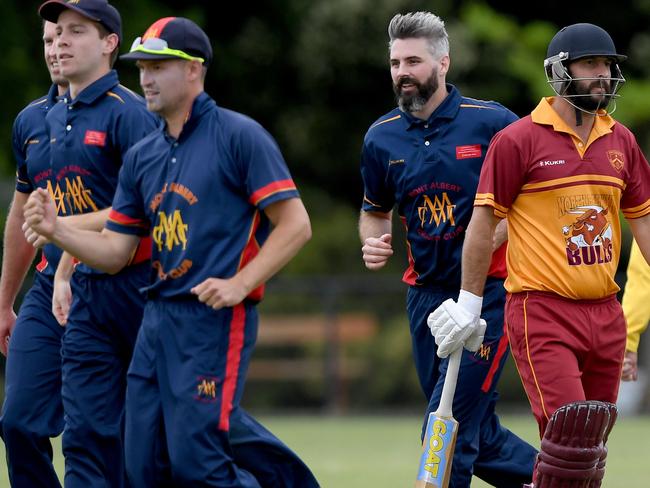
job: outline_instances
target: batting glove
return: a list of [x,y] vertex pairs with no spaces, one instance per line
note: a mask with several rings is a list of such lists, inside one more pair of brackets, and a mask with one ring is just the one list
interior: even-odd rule
[[473,351],[477,350],[483,340],[486,325],[485,321],[480,319],[480,315],[482,303],[482,298],[461,289],[457,303],[449,298],[428,316],[427,323],[438,347],[437,352],[438,357],[444,358],[459,348],[464,346]]
[[487,325],[486,321],[483,319],[479,319],[478,327],[476,329],[467,339],[464,345],[465,349],[470,351],[475,352],[479,349],[484,340],[484,337]]

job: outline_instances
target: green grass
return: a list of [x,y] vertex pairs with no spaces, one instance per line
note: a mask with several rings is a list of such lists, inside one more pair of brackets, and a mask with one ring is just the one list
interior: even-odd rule
[[[261,416],[260,420],[298,453],[312,469],[324,488],[355,488],[366,486],[377,488],[413,487],[419,453],[418,436],[420,419],[410,416],[358,416],[340,417],[318,416]],[[607,471],[603,488],[644,488],[648,487],[649,469],[647,442],[650,435],[650,417],[620,418],[610,438]],[[536,425],[530,416],[507,416],[502,416],[502,423],[537,447],[539,443]],[[56,464],[60,474],[63,469],[59,440],[55,439]],[[0,487],[9,487],[4,462],[0,472]],[[472,488],[481,488],[490,486],[475,478]],[[4,457],[3,446],[0,442],[0,458]]]

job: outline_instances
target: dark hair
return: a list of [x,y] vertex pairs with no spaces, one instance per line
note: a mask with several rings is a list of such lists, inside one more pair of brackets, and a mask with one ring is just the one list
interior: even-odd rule
[[[104,26],[104,25],[98,22],[93,22],[97,28],[99,35],[100,39],[103,39],[112,33]],[[118,57],[119,53],[119,41],[117,45],[111,53],[110,57],[109,62],[110,67],[112,68]]]

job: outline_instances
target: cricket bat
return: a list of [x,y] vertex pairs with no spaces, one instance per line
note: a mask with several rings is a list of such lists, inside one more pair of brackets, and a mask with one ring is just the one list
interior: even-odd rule
[[447,488],[449,484],[454,451],[459,423],[453,418],[452,407],[463,348],[461,347],[450,355],[449,361],[439,405],[436,411],[429,414],[415,487],[420,488]]

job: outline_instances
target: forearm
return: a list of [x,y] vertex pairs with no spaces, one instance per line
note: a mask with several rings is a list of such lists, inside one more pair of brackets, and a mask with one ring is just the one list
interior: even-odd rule
[[374,237],[379,237],[385,234],[390,234],[392,231],[392,212],[385,213],[375,212],[367,212],[362,210],[360,214],[359,223],[359,234],[361,242],[364,243],[367,238]]
[[628,219],[628,222],[632,231],[634,238],[639,247],[639,248],[647,263],[650,265],[650,214],[637,219]]
[[311,237],[311,229],[306,210],[303,218],[281,221],[272,231],[260,250],[257,256],[241,269],[236,276],[249,292],[268,280],[286,265],[292,259]]
[[3,245],[2,272],[0,276],[0,309],[5,309],[13,307],[14,302],[36,253],[35,249],[25,240],[22,228],[24,221],[22,214],[22,208],[28,196],[16,193],[8,214],[5,226]]
[[493,251],[493,238],[498,219],[494,216],[492,207],[475,207],[467,232],[463,246],[462,263],[462,283],[461,288],[477,296],[483,296],[484,289]]
[[63,252],[59,261],[55,275],[55,280],[59,280],[70,281],[74,272],[74,259],[72,255],[67,252]]
[[111,207],[109,207],[98,211],[81,214],[77,214],[60,218],[79,229],[95,231],[101,231],[104,227],[110,213]]
[[508,240],[507,225],[507,219],[501,219],[497,224],[495,229],[493,241],[493,250],[498,249],[502,244]]
[[96,231],[81,229],[70,223],[65,219],[57,219],[57,224],[54,233],[51,237],[51,241],[59,247],[89,266],[110,273],[116,273],[126,265],[137,245],[139,237],[123,235],[104,230],[100,232]]
[[622,306],[627,324],[627,341],[626,350],[636,352],[639,344],[640,336],[646,329],[650,320],[650,308],[647,303],[650,303],[650,265],[647,264],[640,251],[637,245],[633,243],[631,250],[629,263],[627,270],[627,280],[622,301]]

